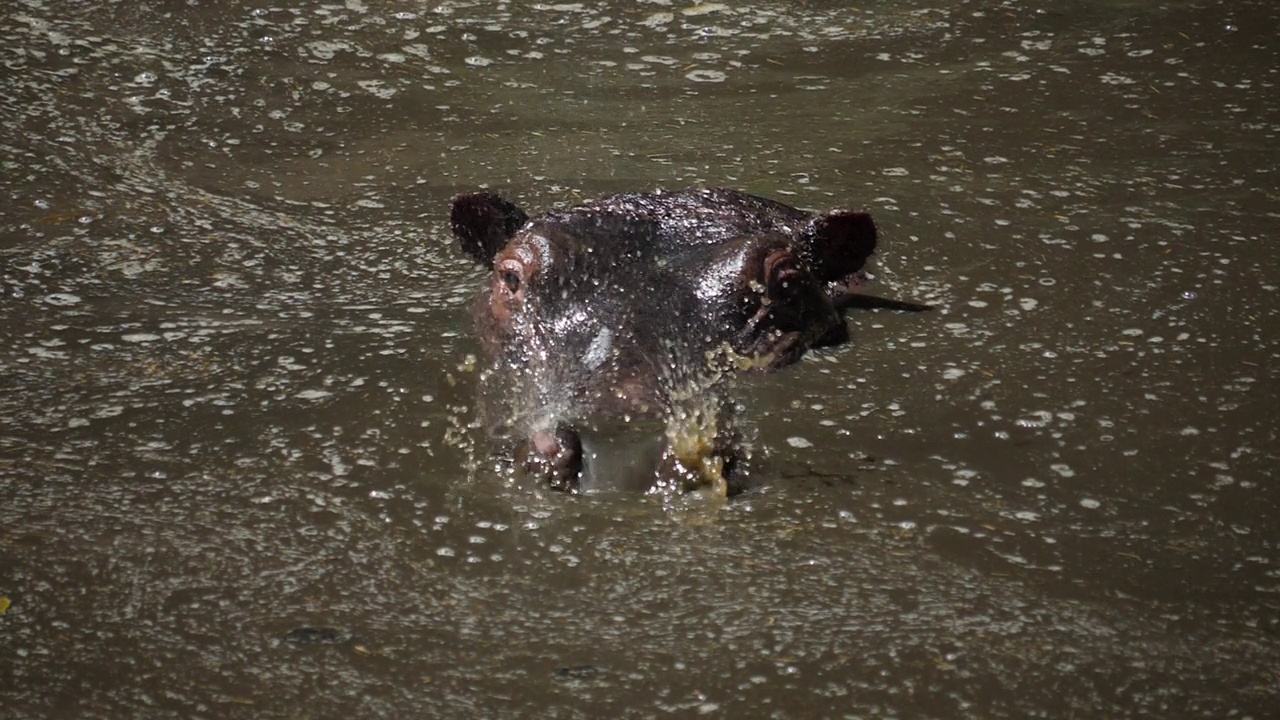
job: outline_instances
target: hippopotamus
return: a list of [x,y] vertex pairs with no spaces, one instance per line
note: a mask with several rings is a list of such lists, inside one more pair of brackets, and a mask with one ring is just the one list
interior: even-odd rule
[[865,295],[865,266],[876,247],[877,229],[869,213],[842,209],[813,214],[779,202],[730,189],[690,188],[682,190],[614,195],[532,215],[498,194],[483,191],[457,195],[451,202],[451,227],[464,252],[491,272],[472,310],[477,333],[496,377],[484,380],[502,408],[494,432],[513,436],[516,466],[559,490],[581,490],[584,455],[581,425],[617,419],[623,422],[657,419],[665,428],[666,444],[653,468],[651,488],[708,488],[727,495],[742,489],[739,440],[732,421],[733,402],[721,390],[726,378],[745,373],[769,372],[795,363],[811,349],[843,343],[849,336],[842,312],[853,305],[917,311],[928,306]]

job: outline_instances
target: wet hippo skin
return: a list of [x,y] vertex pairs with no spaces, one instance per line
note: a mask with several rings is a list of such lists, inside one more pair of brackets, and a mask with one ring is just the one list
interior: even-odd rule
[[517,466],[561,490],[579,490],[583,469],[583,446],[578,424],[590,418],[657,418],[666,424],[669,445],[660,458],[653,485],[688,489],[709,484],[731,494],[739,489],[737,442],[730,405],[717,391],[722,380],[735,373],[769,371],[795,363],[810,349],[844,342],[849,336],[841,311],[853,306],[919,310],[927,306],[864,295],[865,264],[876,248],[876,226],[868,213],[837,209],[818,215],[732,189],[692,188],[678,191],[615,195],[532,216],[510,201],[490,192],[463,193],[452,200],[451,224],[464,252],[491,272],[474,305],[475,326],[495,370],[483,383],[499,383],[503,433],[515,436]]

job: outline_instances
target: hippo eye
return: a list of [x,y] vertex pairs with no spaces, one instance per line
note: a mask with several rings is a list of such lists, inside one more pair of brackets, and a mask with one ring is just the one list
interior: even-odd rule
[[521,282],[520,276],[515,271],[505,270],[499,273],[499,278],[510,294],[516,294],[520,288]]
[[510,296],[517,296],[522,289],[525,266],[517,259],[508,258],[496,266],[495,273],[497,278]]

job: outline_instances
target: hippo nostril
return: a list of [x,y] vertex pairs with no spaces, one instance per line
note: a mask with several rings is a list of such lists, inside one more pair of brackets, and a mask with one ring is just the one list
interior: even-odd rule
[[562,424],[553,429],[536,431],[516,450],[516,460],[528,474],[541,478],[554,489],[573,492],[578,489],[579,478],[583,468],[583,450],[580,435],[572,428]]

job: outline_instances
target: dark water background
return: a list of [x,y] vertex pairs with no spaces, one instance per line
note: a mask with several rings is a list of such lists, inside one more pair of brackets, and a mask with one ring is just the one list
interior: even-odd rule
[[[1280,268],[1274,237],[1280,215],[1280,7],[1273,2],[922,2],[597,3],[411,2],[63,2],[7,1],[0,17],[0,591],[0,716],[17,718],[234,717],[1274,717],[1280,702],[1280,591],[1277,374]],[[886,236],[876,290],[938,303],[932,315],[859,314],[853,343],[743,388],[762,485],[719,511],[624,493],[569,498],[522,485],[495,471],[472,423],[476,376],[466,307],[481,278],[452,245],[445,218],[452,193],[490,186],[535,209],[609,192],[707,183],[735,187],[810,208],[869,208]]]

